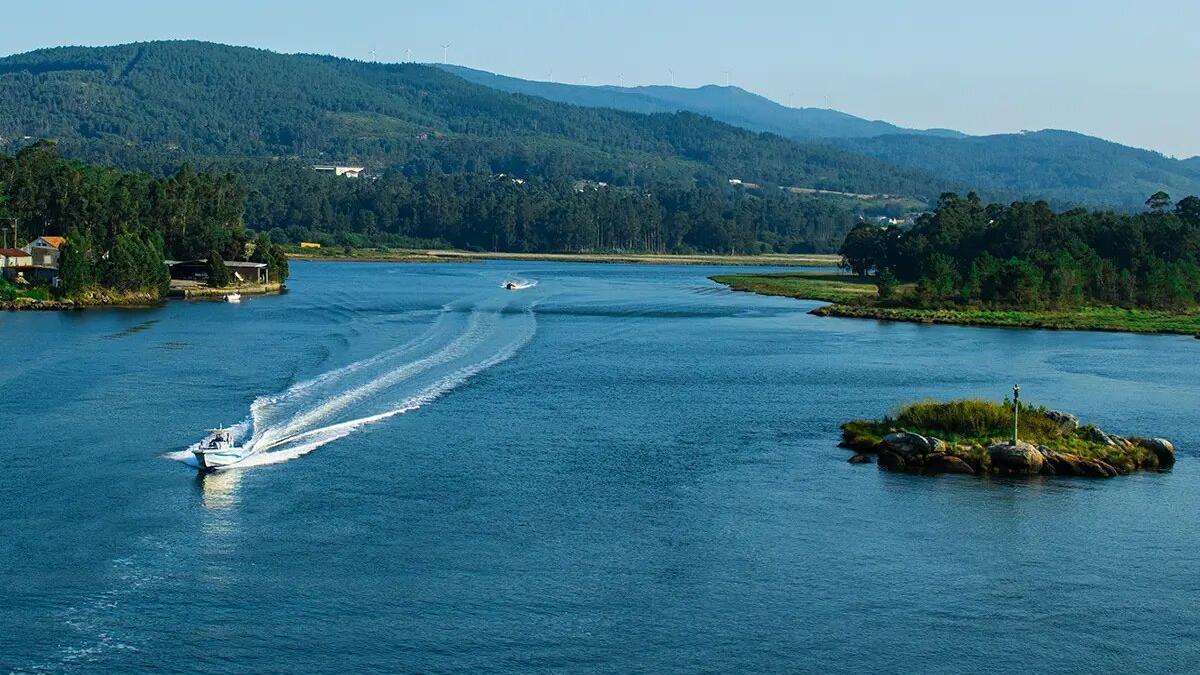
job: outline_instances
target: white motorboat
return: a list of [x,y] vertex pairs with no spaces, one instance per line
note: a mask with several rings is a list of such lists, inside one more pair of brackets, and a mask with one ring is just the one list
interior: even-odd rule
[[224,296],[225,302],[233,303],[237,303],[241,302],[241,294],[234,292],[236,293],[231,293]]
[[248,454],[245,448],[236,446],[229,431],[222,428],[218,428],[211,431],[211,437],[194,447],[192,451],[198,463],[198,468],[202,471],[211,471],[231,466],[244,459]]

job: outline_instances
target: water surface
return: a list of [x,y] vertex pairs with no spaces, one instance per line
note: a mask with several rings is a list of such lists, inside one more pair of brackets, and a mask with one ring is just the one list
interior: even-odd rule
[[[813,303],[732,293],[705,279],[719,268],[520,263],[426,265],[295,263],[291,293],[230,304],[171,302],[156,310],[0,314],[6,361],[0,372],[0,462],[0,670],[23,672],[238,672],[496,670],[928,672],[1155,672],[1191,670],[1200,658],[1200,552],[1196,412],[1200,397],[1200,342],[1189,338],[927,326],[812,317]],[[1181,448],[1176,471],[1111,480],[1010,481],[897,475],[846,463],[836,427],[848,417],[882,415],[897,402],[922,397],[1001,396],[1018,380],[1029,400],[1068,409],[1115,432],[1171,436]],[[176,456],[216,424],[237,425],[245,441],[266,447],[255,467],[200,477]],[[538,282],[516,293],[499,288],[508,277]]]

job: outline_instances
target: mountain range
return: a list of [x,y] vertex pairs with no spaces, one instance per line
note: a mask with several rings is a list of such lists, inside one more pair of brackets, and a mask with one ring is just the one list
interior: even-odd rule
[[947,129],[910,130],[884,121],[864,119],[833,110],[810,108],[789,108],[737,87],[711,85],[695,88],[664,86],[623,87],[578,85],[524,80],[457,66],[441,67],[468,80],[501,90],[585,106],[600,106],[642,113],[690,111],[754,131],[769,132],[806,143],[825,143],[933,175],[949,185],[966,185],[994,199],[1045,198],[1063,206],[1080,205],[1139,208],[1150,193],[1163,189],[1179,197],[1200,192],[1200,157],[1183,160],[1073,132],[1059,130],[974,136]]
[[164,172],[186,161],[220,162],[288,158],[312,162],[365,164],[373,171],[399,170],[409,173],[493,172],[525,177],[588,179],[619,185],[724,185],[729,178],[762,185],[916,197],[927,202],[946,190],[976,190],[990,200],[1046,198],[1058,206],[1081,205],[1139,209],[1148,195],[1162,189],[1177,197],[1200,193],[1200,158],[1181,160],[1068,131],[972,136],[945,129],[915,130],[830,110],[789,108],[736,87],[594,87],[522,80],[454,66],[368,63],[319,55],[295,55],[195,41],[166,41],[103,47],[59,47],[0,58],[0,150],[18,148],[27,137],[55,139],[66,156]]
[[68,156],[138,168],[173,167],[184,161],[233,161],[295,157],[321,163],[361,163],[378,173],[392,168],[410,173],[494,172],[526,177],[590,179],[620,185],[725,183],[730,177],[767,185],[812,187],[841,191],[935,196],[944,184],[927,174],[826,145],[797,143],[777,135],[757,133],[687,111],[646,115],[603,108],[589,108],[496,90],[426,65],[367,63],[325,56],[295,55],[209,43],[172,41],[92,48],[72,47],[45,49],[0,59],[0,135],[9,139],[53,138]]

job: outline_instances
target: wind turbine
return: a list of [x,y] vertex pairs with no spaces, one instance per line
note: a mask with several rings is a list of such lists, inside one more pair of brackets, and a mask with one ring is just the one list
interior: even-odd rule
[[448,43],[442,45],[443,53],[443,64],[446,64],[448,61],[448,50],[451,45]]
[[410,47],[405,50],[406,54],[406,60],[407,62],[411,62],[413,61],[412,57],[413,53],[413,51]]
[[724,72],[725,87],[729,87],[730,85],[730,70],[726,69]]
[[669,78],[671,86],[675,86],[675,82],[674,73],[672,69],[668,68],[667,70],[669,75]]

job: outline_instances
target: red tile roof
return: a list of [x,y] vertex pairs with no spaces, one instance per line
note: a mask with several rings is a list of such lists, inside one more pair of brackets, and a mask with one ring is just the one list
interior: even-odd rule
[[30,257],[31,254],[19,249],[11,248],[0,248],[0,256],[7,257]]
[[66,241],[64,237],[58,236],[43,236],[39,238],[52,246],[52,247],[57,249]]

